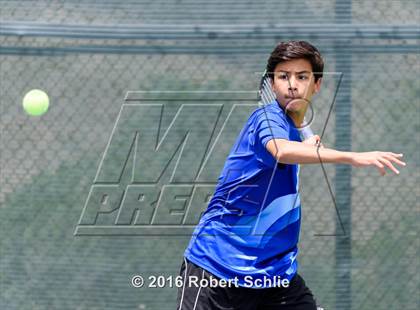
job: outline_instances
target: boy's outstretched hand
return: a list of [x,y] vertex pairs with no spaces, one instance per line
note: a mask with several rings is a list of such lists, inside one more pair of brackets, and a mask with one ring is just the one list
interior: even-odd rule
[[385,167],[386,167],[393,171],[394,173],[399,174],[399,171],[395,168],[393,164],[397,164],[401,166],[405,166],[407,164],[401,160],[400,160],[403,156],[403,154],[398,154],[390,152],[372,151],[374,152],[353,152],[351,158],[351,164],[356,167],[360,167],[372,165],[377,167],[379,171],[382,176],[386,174]]

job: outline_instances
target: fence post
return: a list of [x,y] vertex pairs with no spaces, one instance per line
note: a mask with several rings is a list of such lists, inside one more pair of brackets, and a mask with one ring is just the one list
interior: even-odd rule
[[[336,310],[349,310],[352,308],[351,301],[351,235],[351,197],[352,193],[351,184],[351,166],[347,165],[337,165],[335,177],[335,192],[338,211],[340,214],[341,224],[337,218],[336,225],[336,245],[335,249],[336,267],[335,275],[336,291]],[[336,107],[336,121],[335,126],[336,136],[335,147],[340,150],[351,150],[351,102],[351,78],[352,56],[345,47],[351,45],[351,39],[344,41],[335,41],[335,48],[336,71],[343,74],[340,90],[337,96]],[[335,14],[337,23],[351,24],[352,20],[352,16],[351,12],[352,6],[351,0],[336,0]]]

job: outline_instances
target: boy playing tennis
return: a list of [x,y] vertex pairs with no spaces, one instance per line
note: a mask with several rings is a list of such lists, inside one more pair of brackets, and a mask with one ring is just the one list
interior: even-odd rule
[[212,198],[195,231],[186,251],[180,274],[183,279],[183,286],[178,290],[177,310],[200,310],[217,309],[260,310],[280,309],[317,310],[314,296],[297,271],[297,248],[300,226],[300,201],[298,191],[299,164],[333,163],[353,165],[357,167],[374,166],[384,175],[386,167],[395,173],[399,173],[393,164],[406,165],[401,160],[402,155],[389,152],[343,152],[318,146],[320,136],[315,136],[302,142],[297,129],[302,123],[306,109],[305,102],[310,102],[312,95],[320,90],[324,63],[318,49],[304,41],[291,41],[278,44],[269,57],[266,69],[272,81],[272,88],[276,96],[276,101],[253,112],[241,132],[227,159]]

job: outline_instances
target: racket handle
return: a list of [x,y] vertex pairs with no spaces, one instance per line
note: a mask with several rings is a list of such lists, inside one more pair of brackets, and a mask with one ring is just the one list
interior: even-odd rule
[[298,130],[301,136],[302,140],[305,140],[313,136],[314,136],[314,134],[310,127],[309,126],[305,126],[307,127],[299,128]]

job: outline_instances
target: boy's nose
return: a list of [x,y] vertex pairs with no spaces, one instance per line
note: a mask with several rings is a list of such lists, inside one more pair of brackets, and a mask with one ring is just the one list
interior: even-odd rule
[[289,94],[290,97],[294,97],[297,96],[298,92],[298,91],[297,87],[294,86],[289,84],[288,90]]
[[293,76],[288,80],[289,84],[288,91],[289,91],[289,95],[293,96],[297,95],[298,90],[296,84],[296,80]]

